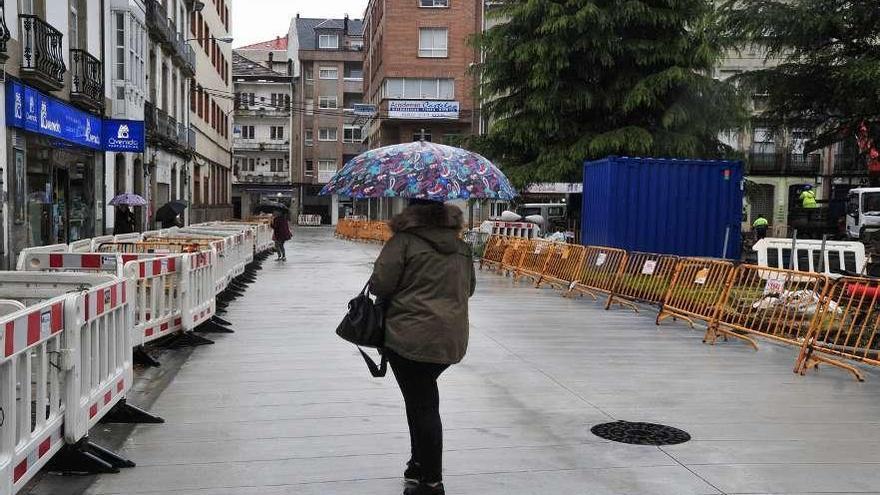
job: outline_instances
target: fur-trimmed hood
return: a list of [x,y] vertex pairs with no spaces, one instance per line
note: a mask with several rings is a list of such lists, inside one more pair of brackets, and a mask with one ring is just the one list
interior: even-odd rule
[[459,237],[464,225],[463,212],[457,206],[440,204],[435,205],[412,205],[408,207],[401,213],[392,218],[389,224],[394,233],[409,233],[417,236],[428,242],[439,252],[449,254],[456,252],[460,247],[460,241]]

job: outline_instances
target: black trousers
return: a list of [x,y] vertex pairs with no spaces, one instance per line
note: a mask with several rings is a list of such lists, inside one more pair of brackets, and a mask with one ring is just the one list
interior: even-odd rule
[[418,362],[407,359],[389,350],[384,350],[404,398],[411,442],[411,460],[421,466],[422,481],[429,483],[442,481],[442,461],[443,439],[442,426],[439,409],[439,397],[437,379],[450,365]]

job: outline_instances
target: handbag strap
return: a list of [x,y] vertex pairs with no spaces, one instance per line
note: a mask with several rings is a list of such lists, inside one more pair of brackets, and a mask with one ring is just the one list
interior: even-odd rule
[[381,360],[378,366],[373,359],[367,354],[364,351],[361,347],[357,347],[371,374],[375,378],[385,377],[387,373],[388,360],[384,353],[380,350]]

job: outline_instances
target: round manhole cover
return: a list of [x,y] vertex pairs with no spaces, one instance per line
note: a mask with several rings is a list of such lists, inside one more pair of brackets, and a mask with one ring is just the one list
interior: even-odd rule
[[656,446],[680,444],[688,441],[692,438],[686,431],[664,425],[650,423],[618,421],[610,423],[600,424],[591,428],[591,432],[595,435],[605,439],[617,442],[639,445],[652,445]]

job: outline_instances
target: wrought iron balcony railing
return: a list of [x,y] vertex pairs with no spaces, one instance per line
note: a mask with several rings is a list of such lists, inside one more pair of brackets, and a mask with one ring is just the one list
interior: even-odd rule
[[818,175],[821,171],[821,156],[817,154],[804,154],[781,151],[777,152],[750,151],[746,164],[746,173],[753,175],[792,175],[805,176]]
[[72,102],[79,104],[91,110],[98,110],[102,108],[104,103],[104,82],[102,62],[84,50],[70,49],[71,71],[72,75],[70,97]]
[[22,76],[37,87],[51,91],[60,90],[64,85],[64,76],[67,70],[64,61],[62,51],[62,33],[51,25],[34,15],[20,15],[20,34],[22,50]]
[[5,20],[5,5],[4,1],[0,0],[0,63],[4,63],[8,60],[7,43],[11,38],[11,34]]

